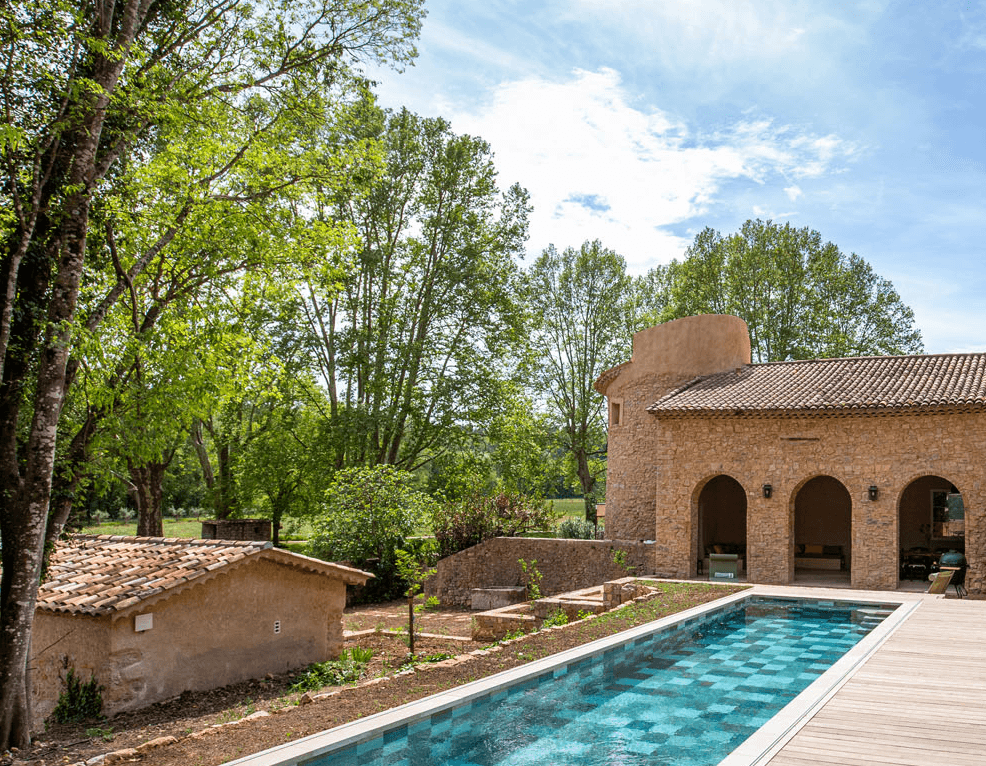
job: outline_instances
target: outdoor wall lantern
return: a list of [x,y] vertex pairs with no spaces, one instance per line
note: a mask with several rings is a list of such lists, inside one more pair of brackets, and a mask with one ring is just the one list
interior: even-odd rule
[[772,492],[772,484],[763,484],[762,487],[763,497],[767,499],[771,498]]
[[868,490],[869,501],[877,501],[879,492],[877,485],[871,485]]

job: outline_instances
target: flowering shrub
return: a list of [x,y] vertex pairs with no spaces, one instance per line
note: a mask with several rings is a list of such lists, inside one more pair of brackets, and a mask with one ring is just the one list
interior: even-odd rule
[[525,496],[506,493],[501,493],[491,496],[478,491],[473,491],[465,496],[442,504],[435,512],[433,529],[441,557],[445,557],[494,537],[507,536],[518,536],[533,530],[549,528],[552,522],[551,512],[544,503]]

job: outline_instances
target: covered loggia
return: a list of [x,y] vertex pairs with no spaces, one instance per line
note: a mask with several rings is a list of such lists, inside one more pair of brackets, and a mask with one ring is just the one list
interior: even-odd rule
[[729,475],[717,475],[707,481],[699,493],[697,502],[698,536],[698,560],[702,571],[708,571],[707,557],[711,553],[734,553],[739,555],[741,571],[745,570],[747,535],[747,497],[742,485]]
[[852,500],[849,492],[843,484],[832,476],[822,475],[808,480],[797,490],[794,500],[794,553],[795,579],[806,579],[822,574],[835,577],[842,576],[848,578],[851,565],[851,554]]
[[949,479],[936,475],[923,475],[909,482],[900,495],[898,506],[899,560],[900,578],[922,580],[931,572],[942,554],[951,550],[965,553],[965,531],[964,508],[960,491]]

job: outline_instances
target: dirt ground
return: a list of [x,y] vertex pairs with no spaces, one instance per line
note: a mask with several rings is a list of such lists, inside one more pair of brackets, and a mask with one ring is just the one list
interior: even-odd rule
[[[417,637],[415,649],[418,657],[436,654],[458,655],[460,659],[418,664],[411,672],[398,673],[408,654],[405,637],[375,631],[406,626],[406,601],[347,610],[344,616],[346,631],[371,631],[352,636],[346,644],[370,648],[374,653],[363,680],[354,686],[330,687],[306,696],[289,690],[299,674],[273,676],[202,693],[188,693],[138,711],[77,725],[53,725],[38,736],[29,753],[14,752],[0,755],[0,766],[25,764],[48,766],[83,763],[106,753],[117,753],[105,762],[136,762],[150,766],[214,766],[384,710],[584,643],[630,626],[634,619],[652,619],[736,591],[735,587],[712,586],[699,593],[663,594],[650,608],[660,611],[635,616],[624,624],[591,619],[530,635],[492,648],[469,640],[471,613],[464,610],[443,610],[419,614],[416,630],[441,637]],[[489,651],[462,661],[462,656],[484,648]]]

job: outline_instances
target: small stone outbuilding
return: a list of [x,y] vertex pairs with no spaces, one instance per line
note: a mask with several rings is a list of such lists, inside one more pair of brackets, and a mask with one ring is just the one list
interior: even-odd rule
[[696,576],[710,553],[737,553],[752,582],[791,583],[819,574],[844,578],[856,588],[893,589],[909,570],[907,565],[954,548],[964,552],[969,562],[968,589],[981,592],[986,582],[986,353],[846,358],[752,364],[747,325],[737,317],[713,315],[685,318],[636,333],[631,360],[600,375],[595,388],[608,398],[607,534],[618,539],[655,539],[655,572],[668,576]]
[[145,706],[189,691],[205,690],[285,671],[339,656],[343,641],[342,615],[346,600],[346,586],[366,583],[369,573],[273,548],[269,542],[231,541],[76,535],[58,546],[51,558],[47,578],[40,589],[32,642],[32,688],[35,720],[42,721],[54,710],[68,667],[87,681],[91,673],[103,687],[103,713],[108,715]]

